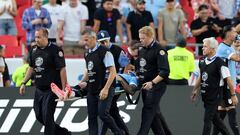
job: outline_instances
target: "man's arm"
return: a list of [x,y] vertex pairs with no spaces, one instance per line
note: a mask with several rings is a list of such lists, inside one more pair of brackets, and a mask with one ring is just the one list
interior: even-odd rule
[[116,80],[120,81],[120,82],[123,87],[123,88],[127,93],[132,94],[133,94],[133,93],[137,87],[136,85],[130,85],[132,84],[129,85],[124,79],[123,80],[121,76],[117,75],[116,78]]
[[88,77],[88,73],[87,69],[85,70],[84,71],[83,76],[81,80],[78,85],[79,85],[81,89],[84,89],[87,85]]
[[227,79],[226,77],[227,83],[229,87],[231,94],[231,98],[233,103],[232,104],[236,106],[238,103],[238,99],[236,95],[233,83],[231,79],[231,77],[227,77]]
[[131,28],[131,24],[127,23],[126,24],[126,28],[128,40],[129,42],[132,41]]
[[167,46],[167,43],[165,39],[163,37],[163,33],[164,35],[163,30],[163,21],[161,17],[158,17],[158,39],[161,45],[163,46]]
[[63,91],[65,89],[67,82],[66,68],[64,67],[60,69],[60,77]]
[[101,24],[100,20],[94,19],[94,24],[93,28],[96,33],[98,32],[100,27],[100,22]]
[[205,25],[201,27],[202,28],[192,30],[192,33],[194,37],[195,37],[203,33],[204,32],[208,31],[208,25]]
[[25,88],[26,84],[30,79],[34,71],[32,67],[29,67],[23,80],[20,88],[19,91],[20,94],[23,95],[25,94]]
[[235,53],[231,55],[233,56],[230,57],[231,60],[235,61],[240,62],[240,56]]
[[105,85],[101,91],[99,95],[101,100],[103,100],[107,98],[108,97],[108,93],[111,86],[116,76],[116,70],[114,62],[114,60],[113,56],[111,52],[107,51],[103,60],[103,62],[105,66],[109,72],[109,75],[107,81]]
[[104,89],[105,89],[109,90],[116,76],[116,71],[115,66],[112,66],[107,68],[109,71],[109,75],[106,83],[104,87]]
[[197,80],[196,81],[196,82],[192,91],[191,98],[192,101],[195,101],[197,96],[197,94],[200,89],[198,88],[200,88],[201,80],[201,76],[199,76]]
[[33,73],[34,72],[32,67],[29,67],[23,80],[22,83],[27,83],[30,79]]
[[86,24],[87,20],[81,20],[81,26],[80,30],[82,30],[80,32],[82,33],[85,29]]
[[123,44],[123,37],[122,28],[122,24],[121,19],[118,19],[117,22],[117,32],[119,36],[121,44],[122,42]]
[[63,20],[59,20],[58,22],[57,31],[57,37],[56,35],[57,44],[58,46],[62,46],[63,45],[63,41],[61,41],[61,36],[63,29],[63,27],[65,22]]

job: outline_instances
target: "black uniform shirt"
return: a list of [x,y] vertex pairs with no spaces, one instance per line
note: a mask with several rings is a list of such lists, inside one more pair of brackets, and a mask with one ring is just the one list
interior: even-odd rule
[[52,43],[49,43],[49,45],[43,49],[37,46],[32,49],[30,53],[30,64],[28,65],[34,69],[35,73],[35,75],[36,87],[42,90],[48,89],[50,88],[50,84],[53,82],[56,83],[61,89],[61,85],[60,70],[61,68],[65,67],[65,62],[64,55],[62,49]]
[[98,8],[100,9],[97,9],[94,15],[94,19],[99,20],[100,22],[100,28],[98,29],[103,30],[109,31],[108,32],[111,38],[111,42],[115,42],[115,38],[117,31],[117,20],[120,20],[121,18],[120,12],[116,9],[114,9],[110,12],[108,12],[104,9],[102,8]]
[[158,75],[159,75],[164,78],[164,80],[160,82],[166,82],[170,71],[168,62],[167,53],[164,49],[160,47],[159,43],[158,43],[155,41],[154,40],[148,48],[144,48],[144,47],[139,50],[139,56],[138,61],[136,66],[137,74],[139,75],[140,83],[141,84],[146,82],[151,81]]
[[[230,76],[230,75],[229,71],[225,65],[225,64],[221,58],[215,56],[212,60],[207,63],[205,62],[209,60],[204,59],[200,59],[199,63],[199,67],[201,75],[201,92],[202,98],[205,103],[209,103],[212,104],[216,103],[222,99],[222,90],[223,82],[222,77]],[[225,71],[221,68],[223,68],[223,65],[226,70]]]
[[103,46],[98,46],[97,49],[91,52],[85,54],[86,66],[87,66],[88,74],[88,92],[92,94],[98,94],[100,91],[104,86],[106,82],[106,70],[107,68],[104,63],[104,58],[106,54],[109,49]]
[[132,39],[139,40],[139,32],[138,34],[139,29],[145,26],[149,26],[152,21],[153,24],[153,18],[151,12],[147,11],[143,11],[141,14],[137,13],[135,12],[137,11],[132,11],[130,12],[129,13],[127,19],[127,23],[131,25],[131,29],[130,27],[131,31]]

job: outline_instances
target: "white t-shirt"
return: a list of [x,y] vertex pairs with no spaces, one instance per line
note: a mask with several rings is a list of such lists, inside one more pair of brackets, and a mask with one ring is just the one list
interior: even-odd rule
[[[13,5],[12,0],[0,0],[0,9],[1,11],[4,7],[5,6],[8,8],[10,5],[11,9]],[[0,19],[13,19],[13,16],[8,13],[8,11],[5,11],[1,16],[0,14]]]
[[0,67],[5,67],[5,63],[4,62],[3,57],[0,57]]
[[60,15],[62,11],[62,6],[58,5],[58,4],[54,6],[52,6],[48,3],[49,4],[45,4],[43,7],[47,9],[49,13],[51,18],[52,24],[51,28],[49,30],[49,38],[56,38],[57,30],[58,21],[60,17]]
[[80,3],[79,2],[78,6],[73,8],[68,5],[64,6],[64,7],[62,11],[62,15],[61,13],[59,21],[64,21],[64,40],[73,41],[78,41],[80,40],[81,32],[80,33],[81,20],[88,20],[89,16],[88,14],[88,10],[86,6]]

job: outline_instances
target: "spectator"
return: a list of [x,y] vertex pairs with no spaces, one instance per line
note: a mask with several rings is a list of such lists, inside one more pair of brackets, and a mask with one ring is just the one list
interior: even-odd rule
[[[178,85],[188,85],[188,80],[191,74],[195,69],[195,63],[193,54],[185,48],[187,44],[186,41],[183,36],[179,36],[177,40],[176,46],[174,49],[168,50],[168,58],[170,70],[169,80],[169,84]],[[183,68],[178,68],[180,67],[185,67]]]
[[[20,87],[22,82],[23,82],[24,77],[29,67],[28,57],[26,54],[23,58],[23,65],[17,68],[13,74],[12,76],[12,80],[15,84],[16,87]],[[29,80],[26,84],[26,86],[30,86],[31,84],[31,80]]]
[[[236,40],[235,42],[234,40],[233,47],[237,55],[240,55],[240,35],[237,35]],[[236,62],[235,66],[236,65],[237,80],[237,83],[240,83],[240,62]]]
[[27,39],[27,44],[28,50],[30,50],[30,46],[31,42],[35,40],[35,31],[40,28],[42,27],[46,28],[50,28],[52,24],[52,22],[49,14],[47,10],[48,9],[43,8],[42,5],[42,0],[33,0],[33,6],[29,8],[26,9],[23,14],[22,21],[22,25],[23,29],[25,29],[27,33],[26,35]]
[[51,18],[52,24],[51,28],[49,30],[49,41],[52,42],[56,43],[56,38],[57,34],[56,36],[57,30],[58,20],[62,11],[62,9],[60,5],[56,3],[56,0],[49,0],[49,3],[44,5],[43,7],[47,9],[49,13]]
[[145,0],[137,0],[136,3],[136,11],[131,11],[128,15],[126,23],[127,25],[127,31],[128,39],[129,41],[134,40],[139,40],[139,29],[140,29],[145,26],[152,26],[150,27],[154,28],[153,18],[151,12],[145,10]]
[[[198,9],[199,17],[200,18],[195,19],[191,24],[191,28],[192,34],[196,39],[196,43],[202,44],[204,38],[213,37],[217,37],[219,35],[219,31],[222,29],[218,26],[219,22],[217,20],[209,16],[208,11],[208,6],[203,4],[204,5],[200,5]],[[202,55],[202,47],[199,47],[199,55]]]
[[158,15],[159,11],[163,10],[164,9],[166,5],[166,1],[164,0],[146,0],[146,10],[150,11],[153,17],[154,22],[154,26],[157,31],[158,23],[158,22],[157,18],[158,20]]
[[95,0],[82,0],[82,5],[83,3],[86,7],[87,6],[89,14],[89,19],[87,21],[86,25],[89,26],[93,27],[94,23],[94,14],[96,10],[96,4]]
[[94,17],[94,30],[96,33],[100,30],[105,30],[109,32],[111,39],[110,39],[114,44],[116,35],[118,32],[119,39],[120,37],[120,42],[123,43],[122,27],[121,20],[121,16],[118,10],[113,8],[113,0],[103,0],[102,3],[102,7],[96,10]]
[[180,33],[185,36],[184,19],[185,21],[184,15],[182,10],[175,8],[175,0],[167,0],[166,7],[165,9],[159,12],[158,21],[158,39],[161,45],[163,46],[167,46],[171,44],[175,44],[176,38],[179,33]]
[[17,9],[16,2],[15,0],[2,0],[4,1],[0,1],[0,35],[12,35],[16,36],[17,34],[16,25],[14,21],[14,17],[15,17],[17,13]]
[[[70,2],[66,5],[64,7],[58,23],[57,39],[57,43],[58,45],[63,47],[63,50],[66,56],[68,55],[75,56],[83,56],[84,51],[84,47],[80,40],[81,38],[81,32],[85,30],[86,21],[88,20],[88,11],[87,7],[77,0],[70,0]],[[64,35],[63,40],[60,38],[64,30]]]
[[123,10],[123,15],[125,19],[125,22],[127,17],[129,13],[129,12],[134,11],[136,8],[136,0],[129,0],[126,6],[123,7],[122,12]]
[[[231,46],[236,39],[237,34],[235,29],[230,25],[223,27],[223,36],[222,34],[223,41],[224,42],[220,43],[217,49],[216,55],[222,59],[226,64],[226,65],[229,69],[231,77],[231,79],[233,82],[234,90],[236,90],[236,80],[237,76],[236,67],[236,63],[234,62],[240,62],[240,57]],[[229,92],[230,87],[224,86],[223,89],[223,99],[219,105],[218,107],[218,111],[221,117],[221,119],[224,119],[227,114],[229,119],[229,124],[234,134],[235,135],[239,135],[240,133],[238,127],[238,123],[236,117],[237,119],[236,107],[237,106],[233,104],[232,96],[233,97],[237,95]],[[219,132],[215,126],[214,130],[213,135],[217,135]]]
[[239,0],[214,0],[212,0],[217,2],[215,3],[217,3],[219,7],[219,11],[218,11],[217,15],[221,21],[222,26],[231,25],[231,20],[236,16],[238,11],[239,11],[239,5],[240,7]]
[[[124,42],[127,42],[127,32],[126,25],[127,17],[129,13],[130,12],[135,10],[136,4],[136,0],[129,0],[124,2],[122,1],[121,0],[119,5],[118,9],[119,7],[119,11],[121,14],[122,25],[124,40],[123,38]],[[114,1],[118,1],[120,0],[116,0]]]
[[6,62],[5,59],[4,54],[5,56],[5,46],[4,45],[0,45],[0,58],[2,58],[4,62],[4,71],[2,72],[3,78],[3,83],[4,87],[9,87],[11,83],[9,73],[8,67]]

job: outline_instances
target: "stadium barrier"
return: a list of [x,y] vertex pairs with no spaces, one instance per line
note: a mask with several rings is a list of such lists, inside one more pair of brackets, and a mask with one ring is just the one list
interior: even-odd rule
[[[173,134],[174,135],[200,135],[203,127],[203,105],[200,98],[194,104],[190,100],[190,94],[193,87],[185,86],[168,86],[167,90],[161,101],[161,110]],[[33,135],[43,134],[43,127],[36,121],[34,113],[33,108],[34,87],[28,87],[25,96],[20,96],[18,93],[18,88],[0,88],[0,134],[4,134]],[[55,116],[56,122],[72,131],[74,135],[88,135],[87,114],[87,107],[86,99],[80,99],[74,101],[58,102],[56,109]],[[130,105],[126,99],[125,93],[124,95],[123,93],[118,101],[118,105],[120,109],[120,113],[127,125],[130,131],[130,135],[136,135],[139,128],[140,127],[142,102],[141,99],[138,105]],[[240,115],[237,115],[239,121]],[[237,109],[239,111],[239,105]],[[109,135],[112,133],[108,132]]]

